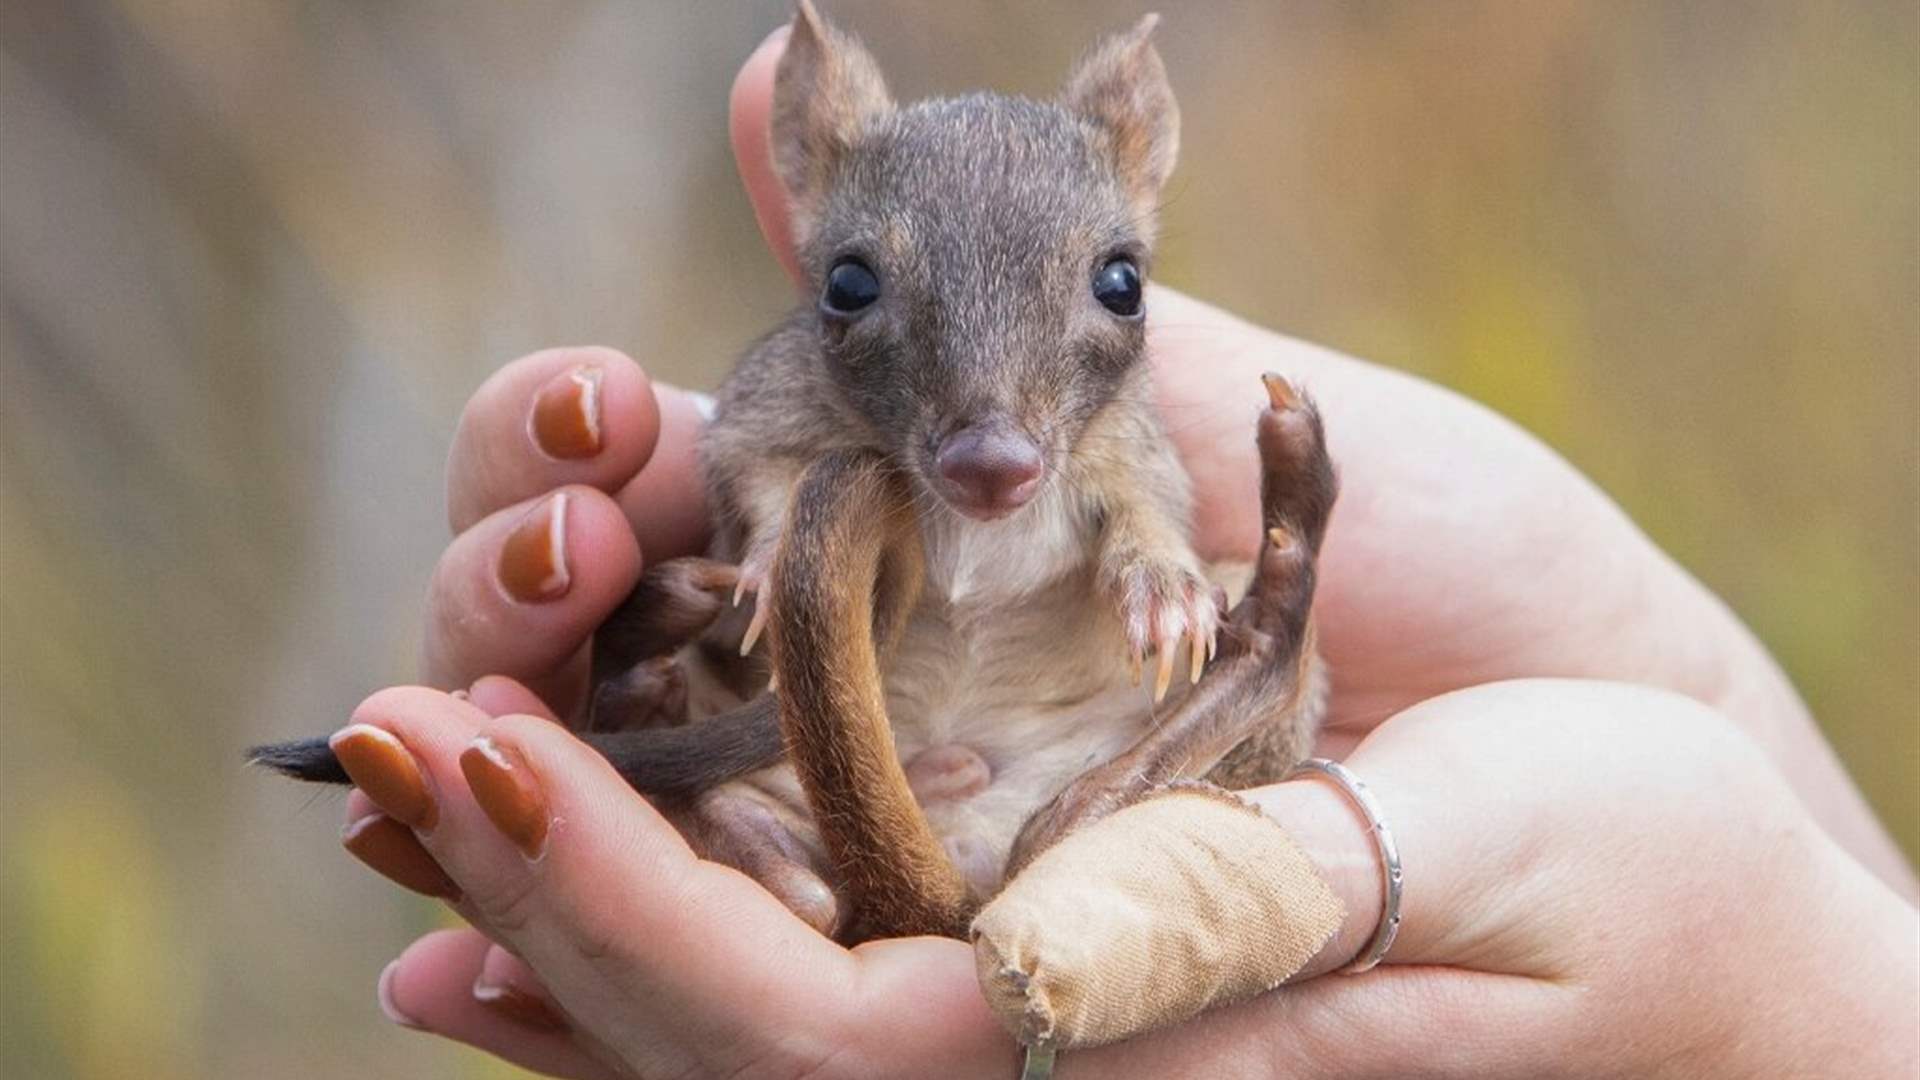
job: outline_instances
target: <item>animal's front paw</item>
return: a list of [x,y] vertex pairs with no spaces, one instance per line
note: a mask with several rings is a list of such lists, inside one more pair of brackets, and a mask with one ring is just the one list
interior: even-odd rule
[[772,565],[775,553],[775,545],[769,544],[755,549],[742,561],[738,569],[738,577],[732,600],[736,608],[748,597],[754,598],[754,610],[740,643],[739,651],[741,656],[749,656],[767,624],[771,613],[772,579]]
[[1163,701],[1172,679],[1176,653],[1184,640],[1189,644],[1189,681],[1197,682],[1205,664],[1216,651],[1221,606],[1213,588],[1190,561],[1142,555],[1127,562],[1111,580],[1127,640],[1129,657],[1136,686],[1141,682],[1144,659],[1151,652],[1159,657],[1153,688],[1154,702]]
[[1151,790],[1151,784],[1136,770],[1120,770],[1110,764],[1090,770],[1077,778],[1047,804],[1033,814],[1023,826],[1011,850],[1005,876],[1010,879],[1033,858],[1078,828],[1095,822],[1140,799]]

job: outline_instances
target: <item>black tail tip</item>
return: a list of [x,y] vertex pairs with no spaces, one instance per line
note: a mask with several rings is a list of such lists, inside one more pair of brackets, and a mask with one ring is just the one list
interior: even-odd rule
[[253,747],[246,753],[249,764],[264,766],[291,778],[315,783],[347,784],[351,782],[325,736]]

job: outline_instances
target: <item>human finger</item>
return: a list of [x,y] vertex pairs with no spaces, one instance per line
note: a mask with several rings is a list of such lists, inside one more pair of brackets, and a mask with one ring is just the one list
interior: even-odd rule
[[[823,1004],[845,998],[853,967],[848,954],[814,932],[745,876],[696,859],[681,837],[593,751],[556,724],[532,716],[489,717],[470,703],[419,687],[377,693],[355,711],[355,726],[382,730],[405,755],[378,765],[415,778],[386,788],[403,792],[401,817],[412,816],[423,844],[447,870],[486,925],[541,973],[559,1006],[641,1071],[756,1067],[802,1061],[836,1041],[839,1025]],[[347,762],[357,784],[374,791],[386,782],[359,776]]]
[[577,484],[495,512],[455,538],[440,560],[429,588],[427,625],[423,645],[423,668],[428,681],[441,687],[465,687],[484,675],[502,674],[524,681],[560,715],[569,714],[585,689],[586,646],[594,630],[632,589],[641,571],[641,552],[623,511],[603,492]]
[[447,508],[451,530],[458,535],[494,511],[568,484],[582,484],[610,492],[627,484],[651,458],[660,432],[660,409],[652,382],[634,361],[613,349],[601,347],[552,348],[520,358],[499,369],[476,390],[464,408],[451,445],[447,469]]
[[[342,834],[342,846],[362,864],[414,893],[446,901],[472,920],[475,914],[458,889],[408,826],[388,816],[369,796],[355,787],[349,790]],[[556,720],[551,710],[521,683],[499,676],[482,678],[466,692],[469,700],[490,715],[525,713]]]
[[477,680],[468,690],[468,700],[490,716],[517,714],[536,715],[556,722],[559,718],[554,710],[528,687],[516,680],[503,675],[488,675]]
[[492,959],[499,948],[474,930],[448,930],[427,934],[408,948],[380,974],[376,995],[383,1015],[400,1026],[429,1032],[470,1045],[537,1073],[574,1080],[618,1080],[623,1075],[598,1061],[574,1039],[563,1017],[543,1012],[535,997],[505,998],[499,962]]
[[769,138],[774,80],[780,56],[784,53],[790,26],[784,24],[768,35],[751,53],[736,76],[730,95],[730,134],[737,167],[765,241],[791,279],[798,285],[804,278],[794,249],[788,196],[775,171]]
[[647,558],[654,562],[705,552],[710,523],[704,478],[698,459],[698,440],[713,404],[709,398],[656,382],[661,432],[647,464],[614,494]]

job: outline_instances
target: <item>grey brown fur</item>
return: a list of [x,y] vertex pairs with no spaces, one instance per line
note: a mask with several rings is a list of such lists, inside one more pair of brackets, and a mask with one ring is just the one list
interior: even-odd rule
[[[1229,611],[1213,579],[1248,570],[1201,566],[1189,546],[1189,483],[1153,411],[1142,318],[1119,316],[1094,299],[1092,276],[1116,256],[1148,268],[1157,199],[1178,151],[1178,114],[1146,21],[1090,52],[1054,102],[982,94],[895,106],[871,57],[802,2],[776,79],[772,158],[792,197],[799,263],[814,297],[837,259],[858,257],[881,282],[880,300],[850,319],[805,303],[749,351],[725,383],[701,447],[716,527],[711,559],[659,565],[599,636],[592,740],[639,789],[655,794],[700,851],[749,872],[816,926],[847,939],[918,932],[962,934],[969,914],[1011,870],[1068,831],[1171,783],[1210,775],[1238,786],[1270,780],[1309,749],[1324,690],[1309,623],[1316,555],[1336,489],[1316,411],[1283,380],[1271,380],[1258,428],[1265,538],[1245,596]],[[960,513],[939,480],[941,449],[962,430],[1037,448],[1043,469],[1032,501],[996,521]],[[1217,641],[1219,653],[1198,681],[1157,707],[1148,687],[1198,667]]]
[[[741,787],[814,856],[809,869],[852,903],[833,923],[846,935],[955,931],[1006,870],[1070,828],[1165,783],[1213,771],[1238,784],[1270,779],[1307,751],[1323,691],[1309,636],[1312,562],[1334,491],[1315,414],[1297,398],[1261,421],[1270,479],[1289,491],[1265,493],[1269,522],[1288,536],[1284,551],[1267,544],[1262,582],[1225,627],[1224,656],[1157,726],[1145,690],[1135,699],[1135,734],[1073,783],[1033,789],[1015,821],[970,835],[950,806],[928,806],[935,828],[897,805],[910,789],[900,756],[946,749],[941,712],[961,710],[972,691],[933,671],[942,656],[1023,648],[1024,656],[980,669],[1064,710],[1102,696],[1106,683],[1086,666],[1124,672],[1129,658],[1202,647],[1219,617],[1210,583],[1188,546],[1189,486],[1152,409],[1142,320],[1117,318],[1092,300],[1088,281],[1105,260],[1120,254],[1147,268],[1156,203],[1177,151],[1178,117],[1147,22],[1096,47],[1054,102],[981,94],[896,107],[866,52],[802,5],[777,80],[773,160],[794,197],[799,261],[815,296],[836,259],[857,256],[883,281],[883,299],[856,319],[835,319],[805,305],[750,352],[724,386],[703,446],[721,557],[737,559],[759,604],[770,605],[786,734],[802,771]],[[884,509],[806,480],[825,455],[875,454],[917,511],[919,545],[933,580],[912,604],[904,654],[887,645],[868,709],[816,686],[824,672],[844,695],[863,689],[843,619],[813,618],[874,590],[875,581],[836,563],[823,581],[821,546],[809,528]],[[970,424],[1011,429],[1041,448],[1049,491],[1019,515],[982,526],[962,523],[932,478],[943,437]],[[1059,533],[1064,552],[1033,579],[970,607],[956,548],[1022,544],[1027,533]],[[930,835],[953,846],[986,843],[989,870],[963,873],[971,888],[955,897],[953,876],[924,869]],[[883,766],[852,729],[886,721],[894,713]],[[1168,608],[1181,609],[1173,636],[1157,621]],[[900,862],[883,888],[873,862]],[[1099,658],[1085,666],[1068,657],[1082,649]],[[802,583],[775,566],[812,570]]]

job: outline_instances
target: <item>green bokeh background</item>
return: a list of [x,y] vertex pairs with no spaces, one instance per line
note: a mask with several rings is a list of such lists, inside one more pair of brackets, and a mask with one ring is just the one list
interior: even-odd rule
[[[547,344],[599,342],[625,349],[663,377],[707,387],[790,300],[735,183],[725,137],[725,92],[738,61],[783,15],[777,3],[6,2],[0,5],[0,978],[0,1073],[11,1078],[512,1076],[503,1065],[382,1024],[372,1004],[374,974],[414,934],[442,920],[338,854],[338,797],[298,791],[240,768],[237,749],[262,737],[329,728],[368,690],[411,677],[422,587],[444,536],[440,463],[463,397],[502,361]],[[1920,442],[1915,383],[1920,354],[1920,23],[1910,2],[1295,2],[1166,4],[1162,46],[1186,112],[1183,161],[1167,211],[1161,277],[1271,325],[1455,386],[1512,416],[1571,458],[1739,612],[1777,653],[1906,850],[1920,850]],[[869,39],[903,97],[983,86],[1045,94],[1092,35],[1138,15],[1131,5],[832,2],[831,13]]]

